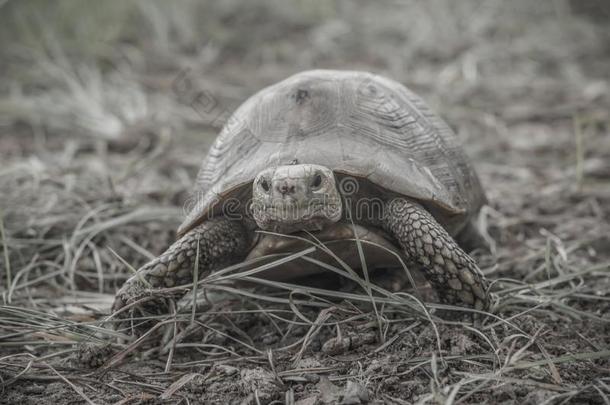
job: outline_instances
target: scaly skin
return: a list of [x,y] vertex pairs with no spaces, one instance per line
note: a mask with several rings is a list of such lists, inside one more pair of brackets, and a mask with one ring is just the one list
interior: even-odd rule
[[[172,292],[170,296],[157,292],[154,296],[150,290],[192,284],[196,253],[199,246],[198,274],[201,279],[212,271],[243,260],[251,247],[254,224],[219,217],[206,221],[186,234],[162,254],[139,269],[138,274],[130,278],[118,292],[112,308],[115,313],[130,304],[129,310],[118,313],[118,317],[123,319],[149,315],[167,313],[172,299],[179,299],[185,291]],[[426,276],[443,302],[482,309],[489,309],[489,299],[486,281],[472,258],[462,250],[456,242],[429,212],[415,202],[401,198],[386,202],[383,220],[368,225],[381,226],[393,236],[408,256],[423,267]],[[253,184],[253,196],[256,203],[254,219],[258,228],[289,232],[319,228],[338,221],[341,211],[339,193],[331,170],[320,166],[302,164],[270,169],[259,174]],[[277,207],[292,208],[285,210],[291,214],[301,214],[302,217],[293,218],[279,215]],[[311,209],[302,209],[311,201],[317,202],[314,216]],[[328,205],[320,208],[320,201],[326,201]]]
[[484,310],[489,308],[489,297],[487,293],[487,283],[473,259],[463,251],[442,226],[424,208],[413,202],[402,199],[395,199],[387,203],[386,210],[382,224],[383,228],[394,236],[409,257],[421,265],[428,280],[437,292],[442,302],[449,304],[465,305],[479,309]]
[[[219,217],[207,221],[193,229],[173,244],[162,254],[146,264],[138,270],[137,274],[128,279],[117,293],[112,308],[113,313],[145,297],[151,297],[151,289],[141,280],[144,279],[154,289],[184,285],[192,283],[197,253],[197,243],[199,243],[198,275],[200,279],[212,271],[243,260],[250,246],[250,234],[242,222]],[[144,315],[168,313],[169,299],[180,299],[182,294],[177,292],[170,297],[157,296],[121,314],[119,318],[124,318]]]

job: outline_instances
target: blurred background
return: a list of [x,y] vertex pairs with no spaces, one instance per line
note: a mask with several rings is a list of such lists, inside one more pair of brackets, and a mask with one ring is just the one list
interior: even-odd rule
[[610,103],[610,39],[608,1],[539,1],[328,1],[324,0],[194,1],[0,1],[0,203],[6,259],[0,265],[3,281],[8,266],[12,266],[11,282],[19,270],[32,279],[54,273],[52,286],[112,293],[127,273],[109,247],[136,267],[171,241],[202,157],[231,112],[252,93],[299,71],[314,68],[361,69],[392,77],[416,91],[454,128],[477,167],[492,203],[487,213],[491,236],[499,243],[500,272],[529,272],[501,259],[547,243],[549,236],[539,234],[542,226],[561,244],[588,238],[601,245],[582,252],[583,260],[610,256],[608,245],[596,238],[607,230],[610,196],[610,138],[608,134]]

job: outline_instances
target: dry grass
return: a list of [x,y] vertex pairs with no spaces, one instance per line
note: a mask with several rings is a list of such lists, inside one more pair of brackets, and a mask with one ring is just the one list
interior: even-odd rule
[[[0,403],[186,403],[237,402],[254,403],[351,400],[384,403],[610,403],[610,333],[608,314],[610,295],[610,36],[603,25],[571,11],[569,2],[387,1],[384,8],[369,2],[292,1],[222,2],[109,2],[94,6],[66,0],[53,3],[26,1],[0,3],[0,70],[6,79],[0,84],[0,247]],[[340,290],[287,283],[270,283],[256,277],[262,267],[235,266],[195,281],[196,288],[148,333],[136,340],[115,329],[108,315],[114,292],[132,272],[171,243],[200,160],[227,115],[254,90],[312,66],[371,70],[398,79],[420,93],[456,130],[478,169],[491,202],[481,213],[481,228],[492,244],[493,253],[476,256],[498,297],[492,316],[476,322],[439,320],[430,309],[452,309],[421,301],[416,293],[392,291],[338,263],[326,269],[346,279]],[[309,250],[276,260],[306,260],[311,249],[325,249],[315,243]],[[245,289],[234,283],[244,279],[259,286]]]

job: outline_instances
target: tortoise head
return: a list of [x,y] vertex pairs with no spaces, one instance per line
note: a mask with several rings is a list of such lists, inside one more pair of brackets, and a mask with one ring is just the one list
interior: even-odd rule
[[342,213],[342,201],[332,170],[324,166],[312,164],[294,164],[265,169],[258,174],[253,183],[253,198],[251,208],[253,216],[257,224],[261,229],[282,233],[319,230],[339,220]]

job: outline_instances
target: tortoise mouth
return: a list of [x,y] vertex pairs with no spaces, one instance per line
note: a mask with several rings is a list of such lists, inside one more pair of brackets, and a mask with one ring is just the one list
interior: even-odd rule
[[261,229],[284,233],[292,233],[300,231],[316,231],[324,229],[325,227],[338,221],[341,217],[341,206],[337,205],[323,205],[312,207],[308,206],[304,208],[295,205],[293,206],[285,206],[279,207],[275,206],[269,207],[257,215],[255,215],[255,219]]
[[264,208],[267,214],[271,217],[278,219],[290,220],[291,219],[299,220],[317,216],[325,216],[334,217],[341,214],[341,206],[338,204],[307,204],[305,205],[296,203],[294,204],[275,204]]

